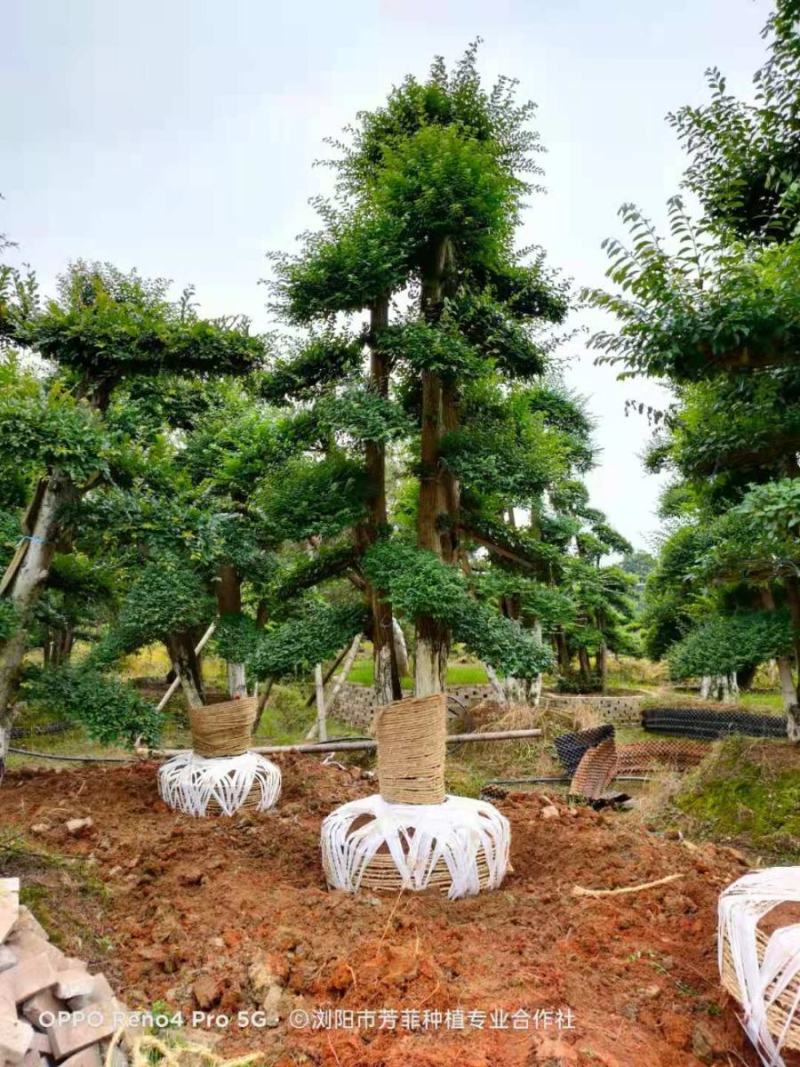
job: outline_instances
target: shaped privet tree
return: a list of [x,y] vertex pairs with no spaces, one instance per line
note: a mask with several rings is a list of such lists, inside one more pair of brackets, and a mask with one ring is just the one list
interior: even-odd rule
[[124,381],[166,373],[201,376],[244,373],[258,363],[264,350],[261,340],[249,334],[247,322],[240,319],[210,321],[198,317],[187,291],[177,303],[168,298],[168,282],[143,280],[135,272],[126,275],[107,265],[76,263],[61,280],[56,299],[41,301],[34,281],[8,269],[0,276],[0,334],[5,347],[37,353],[51,368],[51,374],[35,398],[29,396],[4,398],[0,419],[0,431],[9,450],[36,457],[37,479],[23,519],[23,535],[0,585],[1,597],[10,604],[16,621],[12,632],[0,641],[0,755],[4,749],[26,644],[26,634],[38,596],[47,580],[56,547],[69,547],[80,500],[100,487],[120,439],[109,430],[104,418],[115,391]]
[[[323,208],[324,231],[308,237],[299,257],[278,260],[278,292],[288,317],[301,322],[369,308],[369,323],[362,335],[370,352],[370,375],[363,397],[373,411],[388,403],[394,388],[418,426],[414,450],[419,487],[416,511],[416,546],[448,567],[462,565],[466,550],[461,527],[461,488],[454,467],[447,462],[445,441],[454,434],[464,435],[480,423],[480,411],[465,403],[466,391],[481,381],[507,383],[542,373],[546,348],[532,334],[533,323],[561,320],[567,307],[563,291],[547,276],[540,256],[527,267],[514,255],[513,242],[523,195],[531,188],[525,177],[537,171],[532,158],[538,138],[528,127],[533,107],[514,102],[514,83],[502,78],[489,94],[480,85],[473,46],[451,74],[438,59],[424,83],[409,76],[377,111],[360,114],[334,164],[339,178],[337,203]],[[374,562],[365,567],[376,645],[376,676],[379,699],[386,700],[391,692],[390,581],[399,577],[373,563],[388,557],[376,551],[387,527],[384,439],[369,442],[364,459],[371,512],[359,541],[362,554]],[[416,695],[423,696],[443,690],[452,628],[457,620],[421,608],[422,598],[416,605]],[[342,365],[326,359],[313,369],[302,359],[290,368],[299,384],[337,379]]]
[[[798,340],[800,336],[800,242],[797,237],[797,67],[800,48],[795,3],[780,3],[766,30],[772,37],[771,59],[756,77],[756,102],[742,103],[728,95],[719,73],[712,74],[712,103],[700,109],[684,108],[673,119],[692,156],[686,182],[705,210],[698,224],[688,218],[679,199],[670,202],[671,249],[644,216],[629,204],[621,210],[633,238],[631,250],[615,240],[607,245],[612,260],[609,275],[617,290],[592,294],[595,303],[616,316],[619,328],[594,338],[605,359],[621,365],[625,374],[642,374],[668,381],[676,397],[667,413],[657,413],[658,429],[649,458],[651,468],[669,467],[679,476],[664,498],[664,513],[710,529],[712,542],[684,576],[702,607],[691,620],[705,623],[712,614],[788,608],[796,663],[800,668],[800,584],[797,569],[798,386]],[[751,667],[768,644],[783,663],[783,683],[788,682],[779,625],[771,629],[766,643],[758,618],[750,628],[752,649],[739,667]],[[721,629],[709,629],[708,673],[720,674],[720,665],[736,664],[737,657],[719,655]],[[672,658],[679,672],[699,663],[694,639]],[[800,738],[796,699],[789,709],[789,735]],[[685,609],[676,603],[678,624]]]

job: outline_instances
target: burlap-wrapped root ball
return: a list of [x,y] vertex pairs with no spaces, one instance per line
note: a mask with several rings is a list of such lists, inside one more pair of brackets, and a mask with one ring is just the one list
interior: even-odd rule
[[257,712],[257,699],[245,698],[212,705],[190,708],[189,713],[193,749],[176,755],[158,770],[158,783],[160,796],[170,807],[189,815],[200,817],[216,814],[232,815],[242,809],[255,812],[264,812],[276,804],[281,788],[281,776],[279,768],[261,755],[248,751]]
[[276,765],[257,753],[247,752],[234,757],[204,758],[191,750],[177,754],[159,768],[158,783],[160,796],[171,808],[196,817],[218,814],[230,816],[241,810],[263,812],[274,806],[280,794],[281,786],[281,773]]
[[343,804],[325,819],[321,833],[323,866],[329,887],[351,892],[364,888],[388,891],[438,889],[454,899],[497,888],[501,884],[509,865],[510,831],[508,820],[489,803],[469,798],[448,795],[440,805],[392,804],[376,795]]
[[444,773],[446,742],[446,696],[442,694],[420,699],[411,698],[383,707],[375,714],[380,794],[342,805],[324,820],[321,837],[323,867],[329,887],[353,893],[362,888],[388,891],[438,889],[453,899],[499,887],[509,866],[510,824],[490,803],[445,794]]

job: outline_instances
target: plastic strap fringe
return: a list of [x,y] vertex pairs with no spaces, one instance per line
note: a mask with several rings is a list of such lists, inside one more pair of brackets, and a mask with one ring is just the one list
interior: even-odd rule
[[[747,874],[723,891],[719,901],[719,972],[724,975],[724,955],[726,940],[729,947],[743,1010],[742,1023],[765,1067],[785,1067],[781,1052],[800,1003],[800,985],[794,981],[800,973],[800,923],[777,928],[768,940],[762,961],[759,962],[756,932],[759,920],[777,905],[786,902],[800,902],[800,867],[776,867]],[[771,1033],[768,1014],[779,998],[794,982],[784,1023],[776,1034]]]
[[259,754],[248,752],[238,756],[223,758],[204,758],[190,750],[178,754],[160,767],[158,773],[159,792],[166,805],[192,816],[203,817],[218,810],[225,815],[232,815],[248,802],[252,791],[256,794],[255,810],[259,812],[269,809],[276,803],[281,790],[281,774],[277,766]]
[[418,891],[428,888],[437,865],[443,861],[449,876],[448,898],[452,899],[477,894],[481,888],[481,868],[484,872],[484,888],[493,889],[500,885],[509,866],[510,827],[507,819],[490,804],[470,798],[447,796],[442,804],[389,804],[379,794],[345,803],[323,821],[321,838],[323,867],[330,887],[350,892],[357,892],[370,862],[381,852],[389,854],[398,875],[396,885],[385,887]]

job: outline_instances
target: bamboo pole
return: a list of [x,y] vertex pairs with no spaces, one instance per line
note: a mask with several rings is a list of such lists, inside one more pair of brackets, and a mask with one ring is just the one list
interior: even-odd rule
[[[317,753],[347,751],[374,751],[377,746],[375,740],[365,739],[344,741],[330,741],[323,743],[302,743],[296,744],[253,747],[249,751],[263,754],[302,753]],[[17,748],[9,748],[10,752],[38,758],[92,763],[97,762],[132,763],[148,759],[152,759],[174,756],[186,749],[156,749],[143,751],[139,757],[107,757],[79,756],[40,752]],[[543,733],[540,729],[521,729],[516,730],[450,735],[446,738],[447,744],[456,744],[474,742],[491,742],[538,737]]]
[[315,678],[316,701],[317,711],[317,730],[321,742],[327,742],[326,712],[322,668],[321,663],[317,663],[314,674]]
[[[296,744],[253,747],[249,751],[264,754],[333,752],[342,751],[371,751],[377,749],[376,741],[369,739],[333,741],[311,743],[302,742]],[[446,739],[448,744],[491,742],[539,737],[543,732],[539,729],[520,729],[504,731],[492,731],[449,735]],[[152,750],[151,756],[165,757],[175,755],[183,749]]]
[[[337,696],[352,667],[353,662],[360,647],[363,638],[363,634],[358,634],[353,640],[346,654],[342,668],[335,682],[326,705],[326,710],[333,707]],[[317,733],[319,726],[318,721],[316,721],[309,730],[305,739],[309,741],[313,739]],[[342,657],[340,657],[338,662],[342,662]]]
[[[156,710],[161,712],[180,684],[180,676],[177,667],[174,668],[175,676],[166,692],[157,706]],[[195,647],[195,654],[199,654],[215,630],[216,622],[212,622]]]

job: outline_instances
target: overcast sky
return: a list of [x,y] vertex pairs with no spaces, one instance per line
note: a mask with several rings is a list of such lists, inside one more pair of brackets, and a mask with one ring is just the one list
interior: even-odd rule
[[[764,57],[760,30],[770,9],[766,0],[387,0],[0,0],[4,60],[0,69],[0,229],[15,239],[47,289],[71,258],[90,258],[195,285],[202,308],[208,314],[247,312],[258,330],[268,325],[263,286],[266,250],[291,248],[295,235],[315,223],[307,198],[329,189],[329,174],[312,163],[326,152],[324,138],[338,133],[359,108],[373,108],[408,71],[423,76],[434,53],[455,60],[472,38],[483,37],[480,66],[489,81],[502,72],[519,78],[521,96],[537,101],[548,193],[531,201],[520,242],[542,244],[552,262],[581,285],[602,285],[605,263],[601,239],[620,232],[615,211],[632,199],[660,222],[667,197],[677,191],[685,161],[664,116],[672,108],[706,99],[703,69],[714,64],[725,72],[734,91],[749,95],[751,75]],[[644,473],[639,458],[648,434],[646,419],[623,415],[627,397],[659,403],[658,391],[650,383],[619,382],[610,368],[595,367],[581,336],[569,344],[568,382],[585,394],[599,427],[600,466],[589,478],[594,503],[640,548],[657,528],[658,479]]]

